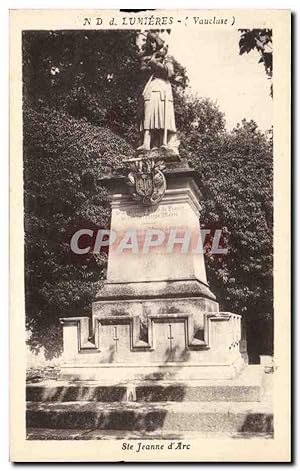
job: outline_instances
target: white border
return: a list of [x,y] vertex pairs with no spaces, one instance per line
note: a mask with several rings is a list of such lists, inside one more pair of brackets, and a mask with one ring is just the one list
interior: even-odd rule
[[[25,8],[99,8],[107,8],[107,3],[102,1],[94,1],[88,0],[82,1],[74,0],[70,2],[63,0],[28,1],[20,0],[9,1],[3,0],[0,7],[0,26],[1,48],[2,52],[0,82],[1,98],[1,157],[0,188],[2,192],[0,202],[2,223],[8,221],[8,9]],[[131,0],[130,7],[141,8],[143,4],[149,8],[208,8],[263,8],[277,8],[290,9],[296,13],[294,20],[294,31],[299,28],[300,9],[298,0],[288,1],[264,1],[254,0],[246,2],[234,1],[219,1],[209,2],[185,0],[161,1],[154,0],[146,2]],[[2,378],[8,376],[7,358],[8,354],[8,337],[7,333],[8,321],[8,278],[7,274],[8,264],[8,224],[1,232],[1,246],[4,250],[2,257],[0,290],[1,294],[2,321],[1,326],[2,335],[1,344],[1,356],[2,366],[1,370]],[[1,422],[2,426],[0,440],[1,463],[4,469],[9,466],[8,459],[8,409],[6,405],[8,401],[8,383],[1,382],[1,401],[2,407]],[[299,166],[296,161],[297,157],[298,139],[296,134],[294,152],[294,169],[296,173],[296,181],[299,182]],[[296,96],[297,101],[295,106],[294,129],[297,130],[299,106],[299,100]],[[124,7],[124,2],[110,0],[109,9]],[[299,77],[299,62],[295,64],[294,79],[295,86]],[[295,204],[299,203],[299,193],[295,184]],[[296,326],[299,340],[299,325],[296,318],[294,321]],[[299,250],[295,253],[297,267],[299,260]],[[295,229],[299,234],[299,218]],[[295,306],[295,317],[297,313],[298,302]],[[293,39],[296,47],[297,38]],[[211,466],[203,466],[211,470]],[[298,50],[294,54],[298,57]],[[297,391],[299,386],[297,377]],[[297,416],[297,426],[299,417]],[[101,466],[109,466],[102,464]]]

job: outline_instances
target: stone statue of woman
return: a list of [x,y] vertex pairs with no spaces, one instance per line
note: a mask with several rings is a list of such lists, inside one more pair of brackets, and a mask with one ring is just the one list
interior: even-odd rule
[[145,41],[141,41],[141,37],[138,38],[137,42],[141,64],[141,71],[148,72],[148,80],[145,86],[142,94],[143,98],[143,116],[140,128],[143,138],[143,144],[136,150],[143,151],[160,148],[166,149],[171,155],[178,155],[178,140],[176,134],[176,126],[175,121],[172,88],[170,81],[174,73],[173,62],[171,58],[167,55],[168,48],[157,32],[148,32],[148,34],[144,35]]

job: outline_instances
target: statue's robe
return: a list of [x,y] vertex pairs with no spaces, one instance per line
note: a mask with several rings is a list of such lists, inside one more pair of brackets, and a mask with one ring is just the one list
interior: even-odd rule
[[[173,74],[173,63],[166,58],[153,72],[153,74],[148,81],[143,91],[144,107],[144,118],[141,126],[143,130],[159,130],[164,129],[166,124],[167,131],[176,132],[172,88],[169,80]],[[166,111],[166,121],[165,118],[165,109]]]

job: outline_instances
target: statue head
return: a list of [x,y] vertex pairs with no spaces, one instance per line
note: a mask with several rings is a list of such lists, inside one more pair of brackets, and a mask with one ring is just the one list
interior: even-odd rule
[[161,51],[162,56],[166,55],[166,45],[164,40],[160,36],[160,30],[152,30],[150,31],[139,31],[136,36],[136,44],[139,56],[148,56]]
[[159,35],[161,31],[157,30],[152,30],[148,32],[146,44],[146,48],[152,54],[158,51],[164,46],[164,42]]

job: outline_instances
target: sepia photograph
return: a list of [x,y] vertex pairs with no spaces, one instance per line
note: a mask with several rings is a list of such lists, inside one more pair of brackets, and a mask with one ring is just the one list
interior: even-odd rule
[[[147,453],[150,461],[181,453],[188,459],[197,455],[196,440],[201,440],[202,449],[220,440],[233,450],[238,442],[272,450],[280,432],[274,402],[284,362],[278,342],[277,294],[274,263],[276,239],[275,148],[278,118],[283,119],[287,104],[281,117],[277,116],[282,72],[288,79],[289,69],[273,68],[273,48],[276,55],[276,34],[281,24],[288,39],[289,11],[268,18],[240,22],[236,11],[157,11],[138,13],[78,11],[74,24],[42,26],[28,24],[19,30],[20,48],[19,122],[21,134],[19,168],[23,229],[18,240],[23,252],[22,271],[24,314],[23,361],[26,365],[17,387],[24,389],[25,445],[76,443],[113,443],[123,460],[135,460]],[[288,319],[281,338],[289,338]],[[289,153],[287,146],[284,151],[288,163]],[[290,394],[286,381],[284,395]]]

